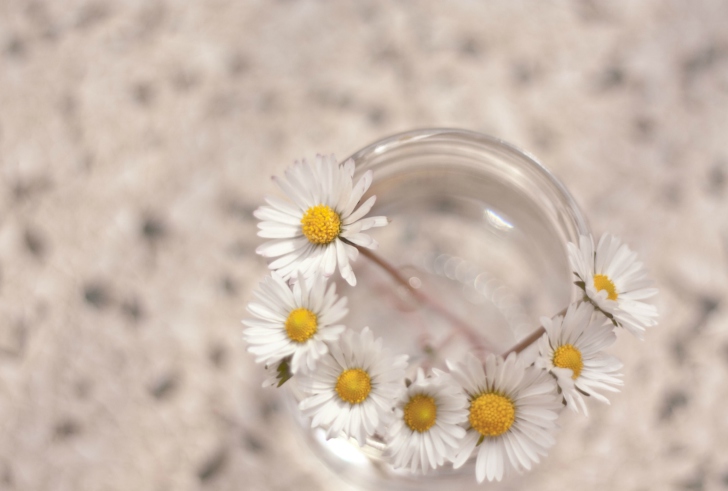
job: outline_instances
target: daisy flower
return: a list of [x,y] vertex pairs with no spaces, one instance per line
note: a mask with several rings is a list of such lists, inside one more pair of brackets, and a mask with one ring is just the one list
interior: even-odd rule
[[388,350],[382,348],[382,338],[374,339],[370,329],[366,327],[359,333],[348,331],[340,338],[339,342],[331,345],[329,354],[321,359],[318,369],[300,381],[300,388],[309,395],[300,402],[299,408],[307,416],[312,417],[311,426],[324,428],[329,439],[341,433],[356,440],[363,447],[367,437],[373,436],[382,425],[388,422],[397,398],[402,390],[407,362],[407,355],[391,356]]
[[464,362],[460,364],[448,364],[452,374],[463,387],[469,399],[468,420],[466,434],[453,461],[454,468],[459,468],[476,452],[476,476],[478,483],[486,479],[499,481],[512,469],[519,472],[531,469],[555,442],[553,434],[556,428],[556,420],[562,405],[556,395],[556,385],[553,378],[545,371],[532,366],[526,367],[516,354],[512,352],[505,360],[492,354],[487,357],[484,365],[473,354],[468,354]]
[[552,319],[542,318],[541,322],[547,332],[538,341],[539,357],[536,362],[536,366],[547,370],[554,374],[568,406],[578,412],[580,408],[584,414],[588,414],[587,409],[582,393],[609,404],[607,399],[596,390],[619,391],[614,385],[622,385],[620,370],[622,365],[619,360],[602,352],[616,341],[616,335],[605,317],[588,303],[582,302],[569,306],[564,316],[557,316]]
[[420,466],[424,472],[442,465],[446,460],[451,460],[461,440],[465,435],[465,431],[460,425],[467,421],[467,399],[462,391],[449,374],[435,369],[432,377],[426,378],[422,369],[419,369],[416,377],[399,400],[395,408],[395,421],[389,428],[387,453],[393,458],[394,468],[409,467],[414,473]]
[[333,155],[327,157],[319,155],[311,166],[306,160],[297,161],[285,173],[285,179],[273,178],[292,203],[270,196],[265,198],[269,206],[260,206],[253,215],[261,221],[258,225],[260,237],[272,239],[257,248],[256,252],[267,258],[277,258],[269,264],[269,268],[278,272],[284,279],[288,279],[298,271],[302,271],[305,277],[316,271],[322,271],[326,277],[332,275],[338,266],[341,276],[352,286],[357,283],[350,262],[356,260],[358,253],[356,246],[374,249],[378,246],[376,241],[363,232],[373,227],[381,227],[388,223],[387,218],[382,216],[364,218],[376,201],[374,195],[359,206],[359,201],[372,183],[372,170],[366,171],[354,185],[353,179],[355,163],[350,159],[340,165]]
[[312,371],[316,366],[316,361],[328,352],[327,342],[335,342],[346,327],[337,323],[348,313],[346,297],[339,298],[336,294],[336,286],[333,282],[327,289],[325,278],[319,275],[314,276],[306,280],[301,277],[291,288],[277,273],[272,273],[263,280],[253,292],[256,301],[250,302],[246,310],[256,318],[242,320],[247,327],[243,332],[244,338],[249,345],[248,351],[256,356],[256,362],[278,367],[281,360],[290,356],[289,368],[292,375],[304,368]]
[[643,339],[645,329],[657,323],[657,307],[642,301],[657,294],[657,289],[651,287],[642,263],[637,260],[637,255],[618,239],[608,234],[603,235],[595,250],[593,237],[580,236],[579,247],[569,242],[569,260],[573,271],[580,281],[579,285],[584,291],[587,298],[616,324],[623,327],[640,339]]

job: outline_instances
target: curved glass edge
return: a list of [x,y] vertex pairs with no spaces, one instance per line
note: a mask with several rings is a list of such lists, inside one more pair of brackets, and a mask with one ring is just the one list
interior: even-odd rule
[[[530,153],[499,138],[469,130],[454,128],[425,128],[399,133],[374,142],[364,147],[348,157],[354,160],[357,164],[396,148],[405,146],[417,142],[436,139],[441,137],[468,142],[475,142],[482,145],[502,149],[527,163],[553,187],[557,194],[561,196],[569,212],[579,234],[587,235],[591,232],[587,221],[575,199],[561,181],[544,165]],[[367,169],[366,165],[357,169],[357,174]]]

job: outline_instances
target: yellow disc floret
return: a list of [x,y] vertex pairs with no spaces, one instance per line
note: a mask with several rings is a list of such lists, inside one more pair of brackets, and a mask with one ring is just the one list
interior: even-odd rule
[[423,394],[417,394],[411,398],[404,408],[404,420],[408,427],[413,430],[421,433],[430,429],[436,423],[437,407],[433,398]]
[[344,370],[338,377],[335,389],[337,393],[342,400],[351,404],[358,404],[367,399],[371,391],[371,378],[367,372],[358,368]]
[[471,401],[469,419],[470,425],[482,435],[488,437],[495,437],[506,433],[514,423],[516,411],[515,406],[511,399],[503,395],[493,392],[482,394]]
[[305,308],[299,308],[290,312],[290,313],[285,323],[285,327],[288,337],[293,341],[300,343],[302,343],[310,339],[317,331],[317,318],[316,314]]
[[554,351],[553,362],[556,367],[572,369],[573,373],[572,377],[575,381],[579,376],[584,366],[581,353],[577,348],[570,344],[567,344],[560,346]]
[[596,274],[593,279],[594,283],[594,287],[599,291],[606,290],[608,294],[607,298],[610,300],[617,300],[618,296],[614,283],[606,275]]
[[301,222],[303,234],[310,242],[319,245],[325,245],[330,243],[338,236],[341,231],[341,218],[331,207],[321,204],[310,208],[304,213]]

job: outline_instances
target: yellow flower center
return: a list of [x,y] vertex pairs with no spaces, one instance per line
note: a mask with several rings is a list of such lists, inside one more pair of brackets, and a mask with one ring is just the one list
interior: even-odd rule
[[614,283],[606,275],[596,274],[593,279],[594,283],[594,287],[599,291],[606,290],[608,294],[608,300],[617,300],[618,296]]
[[365,371],[358,368],[344,370],[338,378],[335,389],[337,393],[342,400],[351,404],[358,404],[367,399],[371,391],[371,380],[369,374]]
[[572,369],[573,373],[572,377],[575,381],[579,377],[584,365],[580,351],[571,344],[567,344],[558,347],[554,352],[553,358],[553,362],[556,367]]
[[430,429],[436,423],[437,407],[432,397],[423,394],[419,394],[412,397],[405,406],[404,411],[404,419],[408,427],[413,430],[421,433]]
[[317,331],[317,315],[305,308],[299,308],[290,312],[290,313],[285,323],[285,327],[288,337],[293,341],[300,343],[302,343],[310,339]]
[[479,396],[471,402],[469,418],[470,425],[482,435],[489,437],[496,437],[508,431],[515,421],[515,415],[516,411],[514,403],[508,397],[492,392],[483,394]]
[[311,207],[306,211],[301,220],[302,230],[305,237],[311,242],[318,245],[326,245],[333,241],[339,234],[341,230],[341,221],[339,216],[331,207],[321,204]]

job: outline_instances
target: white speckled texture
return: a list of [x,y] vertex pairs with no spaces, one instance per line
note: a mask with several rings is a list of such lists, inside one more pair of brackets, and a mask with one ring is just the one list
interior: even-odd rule
[[608,408],[593,404],[590,419],[567,415],[557,445],[537,476],[524,479],[529,490],[728,490],[728,200],[728,3],[721,1],[526,2],[522,1],[325,2],[209,0],[205,2],[5,0],[0,3],[0,490],[339,490],[342,485],[296,445],[274,393],[258,388],[263,376],[243,347],[240,334],[245,300],[266,265],[251,252],[259,242],[250,213],[271,185],[266,178],[300,157],[328,151],[343,157],[382,136],[417,127],[454,126],[489,133],[531,151],[562,179],[589,216],[594,231],[618,234],[643,255],[660,288],[661,325],[642,343],[623,336],[612,351],[625,361],[625,387]]

